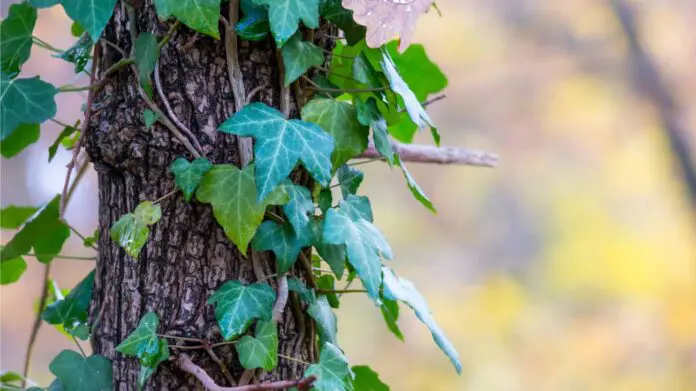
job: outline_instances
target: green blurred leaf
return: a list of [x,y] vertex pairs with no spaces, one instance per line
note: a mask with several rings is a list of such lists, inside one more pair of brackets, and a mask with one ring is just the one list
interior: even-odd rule
[[49,369],[61,382],[65,391],[108,391],[112,390],[112,364],[107,358],[97,355],[93,355],[86,358],[74,351],[68,350],[63,350],[53,359],[49,365]]
[[260,321],[256,325],[255,338],[248,335],[244,336],[237,342],[235,346],[239,356],[239,360],[242,366],[246,369],[262,368],[267,371],[271,371],[277,366],[278,360],[278,344],[277,323],[272,321],[268,322]]
[[396,164],[401,168],[408,185],[409,189],[414,197],[424,206],[433,213],[438,213],[432,202],[416,182],[409,172],[406,167],[397,155],[395,157]]
[[[335,284],[336,280],[333,275],[325,274],[315,280],[316,285],[318,290],[329,291],[333,291],[336,289]],[[327,298],[328,302],[332,308],[340,308],[340,302],[338,297],[336,293],[322,293]]]
[[321,258],[328,264],[338,279],[341,278],[345,269],[346,254],[344,245],[336,245],[327,243],[324,239],[324,230],[325,220],[317,220],[311,220],[309,228],[312,234],[312,238],[311,240]]
[[143,388],[146,382],[156,370],[159,365],[160,364],[167,361],[170,355],[168,341],[164,338],[160,338],[158,343],[159,347],[158,353],[150,358],[151,364],[147,365],[142,364],[142,359],[141,364],[140,373],[138,379],[138,385],[139,389]]
[[204,176],[213,166],[211,162],[204,158],[197,158],[190,162],[182,157],[178,157],[170,166],[170,171],[175,175],[175,183],[181,190],[184,195],[185,200],[189,202],[192,196],[198,187]]
[[39,124],[20,124],[13,133],[12,133],[2,141],[0,141],[0,155],[6,158],[10,158],[15,156],[21,152],[30,145],[39,140],[40,132],[40,128]]
[[356,390],[363,391],[390,391],[389,387],[379,379],[379,375],[367,366],[353,366],[351,369],[355,377],[353,380],[353,386]]
[[321,350],[319,362],[311,365],[305,370],[304,377],[316,376],[317,380],[313,384],[315,391],[346,391],[352,389],[349,385],[351,373],[350,373],[348,361],[339,348],[332,344],[327,342],[323,346]]
[[326,19],[334,24],[344,32],[348,44],[352,45],[362,40],[365,36],[365,27],[356,23],[353,18],[353,12],[344,8],[341,3],[341,0],[320,0],[320,14]]
[[0,285],[6,285],[11,284],[18,281],[26,270],[27,266],[25,260],[21,257],[16,257],[18,258],[8,260],[6,261],[0,262]]
[[89,33],[93,40],[99,39],[102,32],[111,18],[114,8],[116,4],[116,0],[103,0],[86,2],[82,0],[60,0],[67,15],[74,21],[79,23]]
[[97,228],[91,236],[87,237],[83,240],[83,245],[86,247],[91,247],[95,245],[99,239],[99,229]]
[[397,322],[399,315],[399,306],[397,301],[388,299],[382,298],[382,304],[380,308],[382,314],[385,322],[390,332],[396,336],[399,340],[404,341],[404,337],[399,327]]
[[317,331],[319,335],[321,343],[327,343],[337,344],[337,320],[325,295],[319,295],[314,303],[310,304],[307,309],[307,313],[311,318],[315,320],[317,327]]
[[144,32],[139,34],[135,42],[135,64],[138,70],[139,81],[142,86],[147,89],[152,89],[151,84],[150,77],[155,68],[160,55],[160,51],[157,38],[151,33],[147,32]]
[[341,191],[344,199],[348,197],[352,194],[355,195],[364,178],[363,172],[356,168],[352,167],[348,165],[342,165],[337,171],[337,176],[340,186]]
[[[71,34],[75,37],[80,37],[86,30],[77,22],[73,22],[71,26]],[[55,0],[57,2],[61,1],[59,0]],[[50,1],[54,1],[54,0],[47,0]]]
[[289,290],[297,293],[300,299],[304,301],[309,304],[315,303],[316,299],[314,292],[310,289],[300,280],[296,277],[288,277],[288,286]]
[[29,0],[29,2],[33,7],[38,8],[47,8],[51,7],[60,3],[60,0]]
[[217,39],[219,38],[220,0],[155,0],[155,6],[158,14],[161,18],[166,19],[171,15],[192,29]]
[[319,0],[251,0],[255,5],[267,5],[271,31],[278,47],[282,47],[295,33],[298,30],[300,19],[307,28],[313,29],[319,27]]
[[365,102],[357,98],[355,102],[358,113],[358,120],[363,124],[371,127],[373,134],[373,141],[378,152],[385,157],[390,166],[394,164],[395,154],[389,136],[389,129],[386,121],[380,112],[376,101],[373,97],[369,97]]
[[40,123],[55,116],[56,110],[55,96],[58,91],[54,86],[39,79],[39,77],[16,79],[12,79],[4,72],[0,72],[0,141],[3,141],[23,123]]
[[3,72],[12,75],[19,73],[21,67],[29,58],[33,42],[32,36],[37,17],[37,11],[29,3],[24,2],[10,5],[8,16],[0,23],[0,51],[3,55],[0,58],[0,66]]
[[238,281],[228,281],[210,296],[208,303],[215,306],[215,314],[224,340],[230,340],[243,334],[254,319],[260,319],[266,321],[270,321],[272,317],[272,310],[277,296],[268,283],[260,282],[244,285]]
[[111,238],[121,246],[126,252],[130,256],[137,259],[142,248],[147,240],[150,231],[149,226],[155,224],[161,217],[161,210],[160,206],[149,201],[142,201],[136,208],[134,212],[123,215],[117,222],[112,225],[110,232]]
[[322,188],[318,194],[318,198],[317,203],[321,211],[325,214],[328,209],[332,207],[333,201],[333,196],[330,188]]
[[147,129],[150,129],[158,119],[159,115],[151,110],[147,109],[146,108],[143,112],[143,117],[145,125]]
[[54,55],[54,57],[62,59],[75,65],[75,73],[81,73],[91,58],[91,54],[94,42],[88,33],[83,33],[76,43],[62,53]]
[[65,297],[50,304],[41,312],[41,318],[48,323],[54,325],[62,325],[66,332],[74,336],[75,331],[80,332],[80,326],[86,326],[87,322],[89,305],[92,296],[95,272],[92,271],[74,288]]
[[282,54],[285,71],[284,80],[285,86],[288,86],[299,78],[313,66],[321,66],[324,62],[324,54],[321,48],[308,41],[303,41],[301,32],[296,32],[282,48]]
[[18,228],[39,209],[35,207],[31,207],[17,206],[11,205],[7,207],[0,210],[0,228],[7,229],[14,229]]
[[58,146],[62,144],[64,140],[68,139],[72,135],[77,132],[79,134],[77,127],[79,122],[74,126],[66,126],[48,149],[49,153],[49,157],[48,161],[51,162],[55,156],[58,150]]

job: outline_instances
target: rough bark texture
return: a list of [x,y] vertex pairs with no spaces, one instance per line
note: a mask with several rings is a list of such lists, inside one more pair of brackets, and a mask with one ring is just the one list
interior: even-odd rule
[[[237,279],[247,282],[257,280],[250,261],[239,253],[216,222],[210,207],[193,201],[187,205],[180,194],[162,201],[162,218],[154,227],[138,261],[130,257],[110,239],[109,228],[124,214],[132,211],[140,201],[157,199],[175,188],[168,166],[178,156],[192,158],[164,126],[157,124],[152,129],[145,129],[142,114],[145,106],[136,89],[137,81],[131,69],[127,67],[114,74],[96,97],[86,139],[88,152],[99,174],[100,226],[99,254],[91,313],[92,320],[99,318],[94,341],[95,351],[113,360],[115,390],[135,390],[140,366],[135,359],[124,357],[113,349],[136,327],[141,316],[151,310],[161,318],[160,333],[210,339],[213,343],[221,341],[212,306],[206,303],[211,293],[227,280]],[[215,163],[239,163],[235,138],[215,131],[217,126],[233,113],[233,99],[227,73],[224,42],[195,33],[182,25],[163,49],[159,60],[163,89],[179,119],[190,128],[201,144],[208,158]],[[250,99],[278,107],[279,93],[277,61],[271,39],[259,43],[239,42],[239,57],[247,92],[260,85],[269,85]],[[316,359],[312,325],[309,319],[296,318],[288,307],[279,326],[280,353],[306,361]],[[163,364],[146,385],[147,390],[189,390],[202,389],[197,381],[170,362]],[[126,9],[120,2],[103,37],[128,52],[132,49]],[[158,21],[151,2],[147,1],[138,7],[138,29],[164,36],[171,24]],[[278,369],[266,374],[257,373],[259,381],[300,378],[304,369],[302,364],[280,358]],[[205,351],[187,351],[189,355],[221,385],[229,385],[218,365],[213,362]],[[217,355],[228,366],[237,382],[243,372],[230,345],[216,349]],[[120,59],[118,51],[101,42],[100,73]],[[265,275],[273,273],[275,263],[266,255],[261,255]],[[158,107],[164,107],[154,93]],[[271,285],[275,287],[275,278],[270,278]]]

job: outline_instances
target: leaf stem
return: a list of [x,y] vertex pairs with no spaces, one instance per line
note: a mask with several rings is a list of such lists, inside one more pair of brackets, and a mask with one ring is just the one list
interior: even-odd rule
[[41,313],[46,305],[48,297],[51,263],[45,264],[44,273],[42,281],[41,294],[37,313],[31,330],[24,364],[23,373],[22,388],[26,387],[26,380],[28,377],[33,349],[41,324],[42,324]]
[[171,191],[151,202],[154,204],[157,204],[166,199],[174,195],[180,190],[177,189],[175,189]]
[[[76,235],[85,242],[87,238],[82,234],[74,227],[68,223],[65,219],[63,219],[63,223]],[[98,248],[94,245],[90,245],[94,250],[98,250]]]
[[65,123],[61,121],[54,118],[50,118],[49,121],[50,121],[61,126],[66,127],[72,127],[74,126]]
[[170,335],[166,334],[157,334],[157,336],[164,338],[175,339],[184,340],[182,341],[197,342],[203,344],[209,343],[208,342],[208,341],[204,339],[192,337],[187,337]]
[[300,363],[307,366],[313,365],[312,364],[300,359],[296,359],[296,358],[278,353],[278,357],[279,357],[292,361]]
[[354,166],[371,163],[376,161],[383,160],[383,157],[380,156],[380,157],[371,158],[355,162],[348,163],[349,166]]
[[92,257],[79,256],[65,255],[60,255],[62,254],[57,255],[30,253],[26,253],[28,254],[24,254],[24,256],[35,257],[52,256],[52,258],[56,259],[75,260],[94,261],[97,259],[96,256]]
[[388,90],[388,87],[368,88],[345,89],[331,88],[327,88],[312,86],[306,88],[314,90],[318,92],[324,92],[347,93],[357,93],[376,92]]
[[79,86],[66,85],[58,87],[58,91],[61,92],[74,92],[87,91],[96,87],[98,85]]
[[84,358],[87,358],[87,356],[84,350],[78,341],[75,337],[76,336],[71,335],[71,337],[74,342],[78,348],[80,352]]
[[337,294],[356,293],[367,293],[367,290],[363,289],[350,289],[330,290],[325,290],[319,289],[321,290],[317,290],[317,293],[322,294]]
[[236,341],[225,341],[217,343],[211,344],[210,347],[213,348],[219,347],[221,346],[232,345],[237,343],[238,341],[234,340]]
[[268,210],[265,214],[269,219],[275,222],[280,224],[284,224],[286,222],[284,218],[272,211]]
[[36,36],[32,36],[32,42],[36,45],[47,50],[57,53],[62,53],[65,51],[51,45],[45,41]]
[[160,50],[168,43],[171,38],[173,34],[179,26],[181,21],[177,20],[176,21],[173,25],[172,25],[168,31],[162,38],[158,45],[158,51],[162,51]]

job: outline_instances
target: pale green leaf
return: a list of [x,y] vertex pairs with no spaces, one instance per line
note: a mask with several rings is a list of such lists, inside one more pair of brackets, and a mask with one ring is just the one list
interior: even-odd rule
[[130,256],[137,259],[142,248],[147,240],[150,231],[149,226],[155,224],[161,217],[161,210],[160,206],[149,201],[142,201],[136,208],[134,212],[123,215],[116,223],[112,225],[110,232],[111,238],[119,244],[126,252]]
[[323,346],[321,350],[319,362],[311,365],[305,371],[305,377],[314,376],[318,379],[312,384],[316,391],[345,391],[353,389],[350,385],[351,379],[351,374],[347,358],[344,355],[339,348],[332,344],[327,342]]
[[408,185],[409,189],[414,197],[423,205],[429,210],[434,213],[438,213],[434,206],[432,202],[416,182],[409,172],[406,167],[397,155],[395,160],[397,165],[401,168]]
[[398,300],[403,302],[413,309],[417,316],[430,330],[434,340],[439,347],[449,358],[455,367],[458,373],[461,373],[461,364],[457,351],[438,326],[431,314],[424,297],[418,292],[412,282],[396,276],[391,269],[384,267],[383,272],[384,293],[385,298],[393,300]]
[[372,223],[373,219],[373,216],[370,203],[369,198],[365,196],[348,195],[345,200],[340,202],[339,205],[343,212],[344,212],[350,217],[354,220],[364,219]]
[[74,351],[68,350],[63,350],[53,359],[49,365],[49,369],[61,382],[65,391],[108,391],[112,390],[112,364],[107,358],[97,355],[93,355],[86,358]]
[[288,201],[287,195],[284,191],[283,187],[279,187],[262,202],[258,202],[257,191],[254,176],[255,165],[251,164],[242,171],[233,165],[216,165],[205,174],[196,193],[196,198],[201,202],[208,203],[212,205],[215,218],[223,228],[227,236],[237,247],[242,254],[246,254],[248,245],[262,221],[267,204],[279,205]]
[[90,35],[94,40],[98,40],[111,17],[117,0],[60,0],[67,14],[72,20],[79,23]]
[[355,195],[364,178],[363,172],[356,168],[346,165],[342,165],[337,171],[337,176],[340,186],[341,191],[344,199],[348,197],[352,194]]
[[0,262],[0,285],[6,285],[11,284],[18,281],[26,270],[27,269],[27,265],[25,261],[21,256],[16,258]]
[[10,135],[0,142],[0,153],[3,157],[8,158],[14,157],[30,145],[39,140],[40,132],[40,128],[39,124],[20,124]]
[[62,325],[66,332],[72,334],[87,324],[89,304],[92,296],[95,272],[92,271],[62,299],[60,299],[48,305],[41,313],[41,319],[52,325]]
[[295,33],[298,29],[301,20],[307,28],[319,28],[319,0],[252,0],[252,2],[258,5],[265,5],[269,7],[269,19],[272,33],[278,47],[283,46]]
[[11,205],[0,210],[0,228],[5,229],[14,229],[18,228],[38,210],[38,208],[34,207],[17,206]]
[[336,147],[331,156],[331,161],[334,169],[338,168],[352,158],[357,156],[367,148],[368,142],[369,127],[361,124],[357,118],[357,111],[355,107],[349,103],[332,99],[318,98],[311,101],[304,106],[302,110],[302,119],[309,122],[315,123],[331,135],[336,140]]
[[19,73],[21,67],[29,58],[33,42],[32,37],[37,17],[37,11],[28,3],[24,2],[10,5],[8,16],[0,23],[0,54],[0,66],[3,72],[12,75]]
[[255,337],[247,336],[242,337],[235,345],[236,349],[238,353],[240,362],[245,369],[249,369],[262,368],[267,371],[271,371],[277,366],[278,360],[278,345],[277,324],[273,321],[260,321],[256,323]]
[[367,366],[353,366],[351,370],[355,376],[353,380],[353,386],[356,390],[363,391],[388,391],[390,390],[389,386],[384,383],[379,379],[379,375]]
[[138,70],[139,81],[142,86],[145,87],[151,88],[150,76],[154,70],[160,55],[160,51],[157,38],[151,33],[147,32],[140,33],[135,42],[135,64]]
[[337,344],[337,320],[325,295],[319,295],[316,301],[309,306],[306,313],[309,314],[311,318],[315,320],[317,327],[317,331],[319,335],[321,343],[328,342],[332,344]]
[[188,202],[195,191],[198,187],[204,176],[213,166],[211,162],[204,158],[197,158],[190,162],[182,157],[178,157],[170,166],[170,171],[175,175],[175,183],[183,192],[185,200]]
[[296,261],[302,248],[310,244],[310,240],[304,235],[296,235],[291,226],[287,223],[282,225],[272,221],[264,221],[259,228],[258,231],[251,244],[255,250],[264,251],[273,251],[278,262],[278,273],[284,273],[290,270]]
[[330,157],[335,145],[333,138],[316,125],[308,122],[293,119],[287,121],[280,112],[262,103],[252,103],[245,107],[222,124],[218,130],[244,137],[255,137],[254,147],[256,167],[256,184],[258,191],[258,199],[262,200],[276,188],[290,173],[300,160],[315,180],[325,186],[329,183],[331,176],[331,164]]
[[55,96],[58,91],[54,86],[39,79],[39,77],[16,79],[12,79],[4,72],[0,72],[0,141],[5,139],[22,123],[40,123],[55,116],[57,108],[55,101]]
[[222,335],[225,340],[230,340],[244,334],[252,321],[256,319],[271,321],[273,306],[276,299],[276,294],[267,282],[260,282],[244,285],[238,281],[228,281],[209,297],[208,303],[215,306],[215,314]]
[[310,216],[313,214],[315,208],[312,199],[311,194],[307,188],[288,181],[284,186],[285,190],[289,197],[288,203],[283,206],[283,210],[289,222],[295,231],[299,236],[304,230],[309,221]]
[[313,66],[321,66],[324,62],[324,54],[321,48],[308,41],[303,41],[301,33],[297,32],[282,48],[282,56],[285,70],[284,81],[285,85],[288,86],[299,78],[304,74]]
[[192,29],[217,39],[219,35],[220,0],[155,0],[155,6],[158,14],[161,18],[166,19],[171,15]]

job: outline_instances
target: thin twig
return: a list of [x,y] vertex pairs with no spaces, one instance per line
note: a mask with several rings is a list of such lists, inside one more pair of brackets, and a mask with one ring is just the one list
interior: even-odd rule
[[312,270],[311,262],[308,258],[304,252],[300,252],[299,259],[301,265],[305,273],[305,279],[307,283],[312,289],[316,289],[316,283],[314,280],[314,276]]
[[356,93],[375,92],[384,91],[389,89],[388,87],[366,88],[345,89],[335,88],[328,88],[311,86],[307,88],[314,90],[318,92],[324,92],[347,93]]
[[330,290],[326,290],[320,289],[316,291],[318,292],[316,293],[328,295],[329,294],[338,294],[357,293],[367,293],[368,291],[364,289],[350,289]]
[[180,25],[181,22],[179,20],[175,20],[177,21],[172,25],[168,31],[162,38],[158,45],[158,50],[161,51],[161,50],[169,41],[173,35],[173,34]]
[[[77,236],[84,242],[86,242],[86,237],[82,234],[74,227],[68,223],[65,219],[62,219],[62,222]],[[98,247],[93,244],[89,246],[98,252]]]
[[269,85],[268,84],[264,84],[258,86],[254,88],[247,94],[246,98],[246,102],[250,102],[259,92],[269,87]]
[[179,336],[164,334],[157,334],[158,337],[166,338],[171,339],[176,339],[184,341],[194,342],[198,342],[199,343],[204,344],[208,342],[206,339],[197,338],[193,337],[187,337]]
[[26,379],[29,375],[32,352],[41,324],[42,324],[41,313],[46,305],[48,297],[51,263],[45,264],[45,266],[41,289],[42,289],[37,313],[31,330],[24,363],[22,385],[23,389],[26,385]]
[[162,201],[174,195],[180,190],[176,189],[175,189],[171,191],[151,202],[154,204],[160,203]]
[[[399,156],[402,161],[422,163],[451,164],[467,165],[485,167],[496,167],[499,159],[497,155],[488,152],[451,147],[437,147],[424,145],[393,143],[392,145],[393,149]],[[380,159],[384,159],[371,142],[367,149],[358,158]],[[363,164],[363,162],[351,163],[351,165]]]
[[292,361],[308,366],[313,365],[303,360],[297,359],[293,357],[285,355],[278,353],[278,357],[286,359]]
[[204,347],[204,348],[213,361],[220,367],[221,371],[231,386],[235,386],[236,383],[231,373],[227,367],[213,351],[210,345],[204,346]]
[[84,350],[81,345],[75,337],[76,336],[71,335],[71,337],[74,342],[78,348],[83,357],[85,357],[86,359],[87,356]]
[[65,51],[50,44],[36,36],[32,36],[32,40],[34,44],[47,50],[57,53],[62,53]]
[[54,259],[77,260],[94,261],[98,258],[96,256],[92,257],[77,256],[67,255],[58,255],[44,254],[28,253],[23,255],[24,256],[35,257],[40,257],[49,256]]

